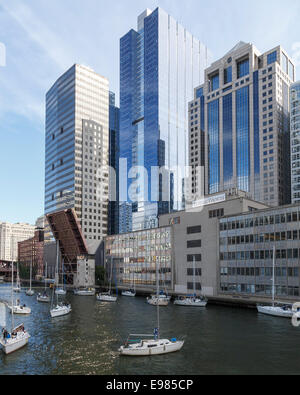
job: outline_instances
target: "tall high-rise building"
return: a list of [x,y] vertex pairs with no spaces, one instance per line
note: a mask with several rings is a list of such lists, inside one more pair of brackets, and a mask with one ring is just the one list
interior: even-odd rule
[[[148,9],[139,16],[137,30],[130,30],[120,41],[120,155],[122,166],[120,163],[120,202],[126,202],[132,205],[132,229],[125,229],[128,231],[154,227],[158,224],[157,218],[159,214],[180,210],[184,207],[184,189],[185,169],[188,165],[188,103],[193,97],[193,88],[202,82],[205,69],[208,65],[209,54],[207,48],[173,18],[159,7],[153,11]],[[165,168],[165,174],[160,173],[158,168]],[[120,219],[122,223],[131,223]],[[127,160],[127,168],[123,163]]]
[[291,118],[290,123],[291,121],[291,171],[292,179],[291,184],[292,202],[296,203],[300,202],[300,80],[298,82],[292,85],[291,88],[290,100],[291,104],[290,112]]
[[36,226],[25,223],[19,223],[13,224],[5,222],[0,222],[0,259],[3,260],[12,261],[10,260],[16,261],[18,258],[18,242],[26,240],[34,236]]
[[189,107],[190,163],[192,167],[192,190],[195,194],[198,188],[196,167],[205,166],[204,186],[206,195],[234,188],[248,192],[251,197],[266,204],[276,206],[290,203],[290,159],[289,88],[295,77],[295,69],[293,63],[281,46],[275,48],[262,54],[253,45],[240,42],[228,53],[205,70],[205,83],[195,89],[195,96]]
[[[66,209],[73,208],[77,215],[85,238],[88,244],[94,244],[108,233],[108,194],[109,188],[107,171],[98,173],[98,169],[109,165],[108,149],[109,145],[109,85],[108,80],[87,67],[75,64],[58,79],[46,95],[46,142],[45,173],[45,214],[53,213]],[[104,198],[100,199],[97,191],[100,185]]]
[[120,110],[115,104],[115,94],[112,92],[110,92],[109,97],[109,166],[115,171],[110,176],[109,182],[110,188],[109,214],[108,229],[108,235],[114,235],[119,233],[119,142],[120,132],[119,128],[120,118]]

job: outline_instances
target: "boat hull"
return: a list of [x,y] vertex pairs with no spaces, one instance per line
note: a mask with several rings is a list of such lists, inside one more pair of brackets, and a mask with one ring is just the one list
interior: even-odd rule
[[174,305],[190,307],[202,307],[202,308],[207,306],[207,301],[197,300],[185,299],[187,300],[176,300],[174,303]]
[[62,296],[66,295],[66,291],[64,290],[59,289],[55,291],[55,294],[58,295],[62,295]]
[[[14,314],[23,315],[27,315],[31,314],[31,309],[28,307],[14,306],[13,308],[13,312]],[[12,307],[10,306],[8,306],[8,310],[9,309],[11,313],[12,311]]]
[[32,290],[27,290],[26,293],[27,296],[33,296],[34,295],[34,291]]
[[74,295],[81,296],[95,296],[95,291],[74,291]]
[[158,346],[150,346],[146,345],[141,347],[142,346],[125,347],[123,346],[119,348],[120,355],[127,356],[132,356],[137,357],[161,355],[176,352],[181,350],[184,344],[184,341],[171,342],[164,340],[160,340]]
[[165,298],[161,299],[162,298],[148,298],[147,301],[148,304],[155,306],[168,306],[169,304],[169,300]]
[[26,345],[27,345],[30,337],[31,336],[27,333],[22,333],[22,335],[18,335],[17,338],[13,339],[7,339],[6,341],[2,341],[1,339],[1,343],[3,351],[6,355],[10,354],[22,348]]
[[122,291],[122,296],[129,297],[135,297],[136,295],[136,293],[128,292],[130,291],[124,291],[123,293]]
[[50,312],[51,317],[54,318],[67,315],[71,313],[72,310],[70,306],[64,306],[66,307],[62,307],[51,309]]
[[50,301],[50,297],[43,297],[37,296],[37,301],[43,303],[49,303]]
[[107,302],[117,302],[117,297],[108,295],[97,295],[97,299],[98,301]]
[[259,313],[272,316],[286,318],[292,318],[294,314],[295,313],[291,310],[283,310],[283,309],[279,307],[265,306],[257,306],[257,309]]

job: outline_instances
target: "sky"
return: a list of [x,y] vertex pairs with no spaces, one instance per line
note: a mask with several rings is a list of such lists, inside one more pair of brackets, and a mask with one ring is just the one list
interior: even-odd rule
[[294,60],[297,66],[297,75],[300,80],[300,2],[296,0],[228,0],[216,0],[209,2],[204,0],[115,0],[111,2],[99,0],[0,0],[0,221],[34,223],[43,212],[44,186],[44,174],[45,94],[59,76],[76,62],[87,65],[110,80],[110,90],[114,91],[118,101],[119,95],[119,39],[132,28],[136,29],[137,17],[147,8],[154,9],[158,6],[162,7],[208,47],[213,55],[213,60],[220,58],[240,41],[251,42],[262,52],[281,44]]

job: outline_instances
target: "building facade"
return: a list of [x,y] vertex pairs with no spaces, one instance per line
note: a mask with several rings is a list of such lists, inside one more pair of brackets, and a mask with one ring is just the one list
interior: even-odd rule
[[[108,231],[108,197],[109,189],[107,169],[99,172],[109,165],[109,87],[108,80],[87,67],[76,64],[58,79],[46,95],[46,131],[45,182],[45,215],[69,208],[74,208],[88,244],[92,245],[98,243]],[[47,226],[48,231],[47,240],[49,233],[49,226]]]
[[174,292],[177,294],[189,294],[193,293],[194,272],[194,259],[195,261],[195,280],[197,293],[210,297],[216,297],[218,294],[218,277],[219,265],[218,242],[219,237],[218,230],[219,219],[230,213],[239,213],[253,211],[267,206],[254,201],[248,197],[244,192],[238,191],[230,191],[232,192],[223,193],[205,197],[198,207],[185,211],[160,216],[160,226],[171,225],[173,230],[173,239],[174,273],[175,277]]
[[107,237],[105,241],[105,263],[108,274],[112,273],[113,277],[113,285],[117,284],[118,287],[127,288],[136,288],[143,291],[153,291],[156,287],[156,270],[158,270],[160,287],[165,290],[170,291],[173,289],[173,258],[172,253],[173,249],[172,228],[170,226],[140,231]]
[[[148,9],[138,17],[138,30],[130,30],[120,41],[120,156],[122,163],[120,167],[120,202],[129,202],[132,207],[132,228],[126,228],[127,231],[157,227],[159,214],[184,209],[184,190],[185,169],[188,165],[188,102],[193,98],[193,88],[201,83],[204,70],[208,64],[209,54],[207,48],[161,8],[152,11]],[[165,168],[165,175],[159,174],[159,168]],[[175,172],[178,167],[182,174]]]
[[18,263],[24,264],[28,266],[32,264],[35,273],[39,276],[43,276],[44,270],[44,230],[36,230],[34,235],[35,236],[31,238],[20,242],[18,242]]
[[112,175],[111,173],[109,178],[110,194],[109,205],[108,228],[108,234],[113,235],[119,233],[119,150],[120,132],[119,128],[120,124],[120,110],[115,104],[115,94],[112,92],[110,92],[109,101],[109,162],[110,168],[115,170]]
[[36,229],[34,225],[23,223],[11,224],[3,221],[0,225],[0,260],[9,261],[16,261],[18,258],[18,242],[26,240],[33,237]]
[[299,300],[300,274],[300,208],[299,204],[270,209],[265,209],[255,212],[231,216],[220,219],[220,227],[219,231],[220,239],[219,245],[220,255],[220,268],[218,276],[220,296],[245,297],[254,299],[272,298],[273,258],[273,250],[276,249],[275,264],[275,283],[276,297],[279,301],[284,299]]
[[[262,54],[253,45],[240,42],[228,53],[205,70],[205,83],[195,89],[195,98],[189,105],[189,131],[192,192],[197,193],[202,187],[207,195],[235,188],[247,192],[255,200],[274,206],[290,203],[290,139],[289,116],[290,109],[289,98],[289,88],[295,79],[295,67],[285,51],[279,46]],[[196,168],[205,167],[203,184],[199,185]]]
[[291,121],[291,171],[292,179],[291,183],[292,203],[300,202],[300,81],[291,86],[291,95],[290,93],[291,107],[290,112],[291,118],[290,123]]
[[218,246],[219,234],[219,218],[232,213],[247,212],[267,207],[265,205],[249,199],[244,192],[233,191],[226,193],[218,194],[204,198],[201,205],[189,211],[183,211],[160,216],[159,220],[160,228],[140,231],[114,236],[110,236],[105,239],[105,260],[108,270],[113,263],[116,283],[120,287],[129,288],[134,285],[137,291],[147,292],[154,292],[156,281],[156,264],[159,264],[159,274],[160,288],[174,294],[189,294],[193,293],[194,277],[193,262],[195,258],[195,277],[196,293],[211,297],[218,295],[219,250]]

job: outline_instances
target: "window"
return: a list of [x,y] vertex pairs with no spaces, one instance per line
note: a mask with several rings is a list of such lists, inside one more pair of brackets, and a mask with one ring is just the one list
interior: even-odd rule
[[196,98],[199,98],[203,96],[204,94],[203,88],[200,88],[196,90]]
[[277,51],[275,51],[271,53],[267,56],[267,61],[268,65],[269,65],[277,61]]
[[187,248],[199,248],[203,245],[202,244],[201,240],[190,240],[192,241],[187,241]]
[[243,77],[249,74],[249,59],[244,59],[246,60],[242,60],[237,63],[237,77],[238,79]]
[[[189,282],[187,284],[187,289],[189,290],[193,290],[194,288],[194,284]],[[195,286],[196,290],[201,291],[202,287],[201,289],[201,284],[197,282],[196,281]]]
[[219,89],[219,74],[217,74],[213,75],[210,79],[210,90],[211,92],[216,90]]
[[224,216],[224,209],[222,208],[223,209],[213,210],[209,211],[209,218],[219,218]]
[[187,255],[187,262],[193,262],[195,258],[195,262],[201,262],[202,260],[202,255],[200,254],[196,254],[194,255]]
[[188,268],[187,271],[187,276],[202,276],[202,272],[201,268],[196,268],[195,271],[191,268]]
[[226,84],[232,82],[232,66],[229,67],[224,70],[224,84]]
[[187,230],[187,234],[192,234],[201,233],[202,229],[200,224],[199,226],[188,227]]

